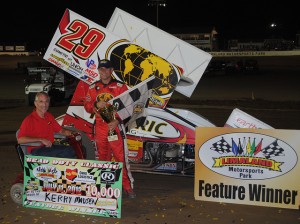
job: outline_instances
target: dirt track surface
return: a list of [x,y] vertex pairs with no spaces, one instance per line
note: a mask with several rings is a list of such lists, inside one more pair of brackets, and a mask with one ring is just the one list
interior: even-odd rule
[[[220,223],[224,224],[230,223],[251,224],[255,223],[268,224],[286,223],[291,224],[300,223],[300,215],[299,210],[232,204],[215,202],[195,201],[194,196],[194,179],[190,177],[151,174],[134,172],[136,199],[123,198],[121,219],[106,218],[36,209],[25,208],[14,203],[11,199],[9,194],[10,188],[16,177],[22,170],[14,147],[15,143],[15,132],[18,128],[22,119],[33,109],[23,105],[24,86],[23,82],[24,74],[11,72],[0,72],[2,79],[0,91],[0,127],[0,190],[0,223],[36,223],[41,224],[64,223],[105,223],[138,224],[142,223],[161,224],[186,223],[198,223],[211,224]],[[232,94],[237,95],[238,91],[242,91],[240,97],[230,98],[230,94],[222,92],[221,84],[225,84],[222,77],[208,77],[199,83],[199,96],[192,97],[189,102],[182,96],[175,97],[173,102],[174,106],[190,107],[219,126],[223,125],[233,108],[244,104],[243,109],[263,121],[277,128],[300,129],[299,110],[299,102],[300,94],[295,97],[291,97],[295,92],[299,93],[298,89],[293,89],[293,85],[299,86],[299,82],[295,83],[294,77],[291,84],[283,91],[288,91],[285,96],[279,91],[273,91],[279,95],[274,98],[288,98],[288,100],[275,101],[258,98],[245,97],[242,88],[233,89],[225,88]],[[66,111],[67,105],[60,105],[49,109],[55,116],[59,116]],[[214,95],[207,93],[211,91],[218,96],[228,95],[227,101],[218,99]],[[251,89],[260,94],[263,84]],[[279,89],[280,84],[272,83],[273,87]],[[268,79],[268,74],[261,79]],[[219,88],[213,89],[216,84]],[[226,79],[234,79],[232,76]],[[235,77],[239,80],[243,78]],[[249,81],[247,76],[245,81]]]

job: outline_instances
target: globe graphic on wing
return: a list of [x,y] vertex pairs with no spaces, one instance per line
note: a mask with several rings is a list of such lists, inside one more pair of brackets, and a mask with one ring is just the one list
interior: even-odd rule
[[153,75],[156,77],[153,88],[154,94],[162,97],[167,95],[173,92],[180,79],[180,75],[177,74],[173,66],[169,62],[162,58],[137,45],[133,44],[123,44],[114,48],[110,55],[110,59],[114,64],[115,72],[116,76],[130,87],[132,87],[143,81]]

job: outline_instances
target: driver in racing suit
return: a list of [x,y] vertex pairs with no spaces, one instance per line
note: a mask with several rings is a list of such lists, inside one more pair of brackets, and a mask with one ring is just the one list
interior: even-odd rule
[[[108,123],[104,121],[99,113],[99,110],[106,106],[107,102],[108,101],[124,92],[128,89],[126,85],[112,78],[113,66],[111,61],[104,59],[99,61],[98,70],[101,79],[89,86],[84,105],[85,110],[93,116],[96,115],[95,120],[95,138],[99,159],[101,161],[111,161],[113,155],[116,162],[123,162],[123,189],[130,199],[137,197],[133,191],[133,179],[129,169],[128,158],[128,152],[126,134],[126,132],[122,121],[116,113],[116,119]],[[113,139],[108,139],[108,134],[109,130],[115,130],[117,134]]]

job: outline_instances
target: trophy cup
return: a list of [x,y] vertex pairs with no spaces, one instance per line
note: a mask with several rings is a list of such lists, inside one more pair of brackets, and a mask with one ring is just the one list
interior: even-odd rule
[[[115,117],[115,113],[117,110],[117,106],[111,105],[112,104],[107,104],[106,106],[99,110],[99,112],[103,120],[107,123],[109,123],[116,119]],[[117,140],[118,138],[117,134],[115,130],[109,130],[108,135],[108,140],[111,141]]]

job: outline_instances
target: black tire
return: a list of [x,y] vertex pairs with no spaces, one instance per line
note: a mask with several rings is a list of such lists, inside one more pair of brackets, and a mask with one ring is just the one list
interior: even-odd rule
[[73,127],[67,127],[67,129],[72,131],[77,132],[81,134],[82,142],[82,151],[83,149],[84,158],[87,160],[95,160],[96,158],[95,148],[92,142],[87,135],[83,132]]
[[[87,151],[84,145],[82,145],[82,151],[84,159],[87,159]],[[92,159],[95,160],[95,158]]]
[[10,195],[13,201],[17,204],[21,205],[23,200],[23,184],[21,183],[17,183],[13,185],[10,190]]
[[96,158],[95,152],[95,148],[94,148],[93,144],[85,133],[81,132],[82,142],[83,148],[83,152],[85,155],[85,159],[90,160],[95,160]]

